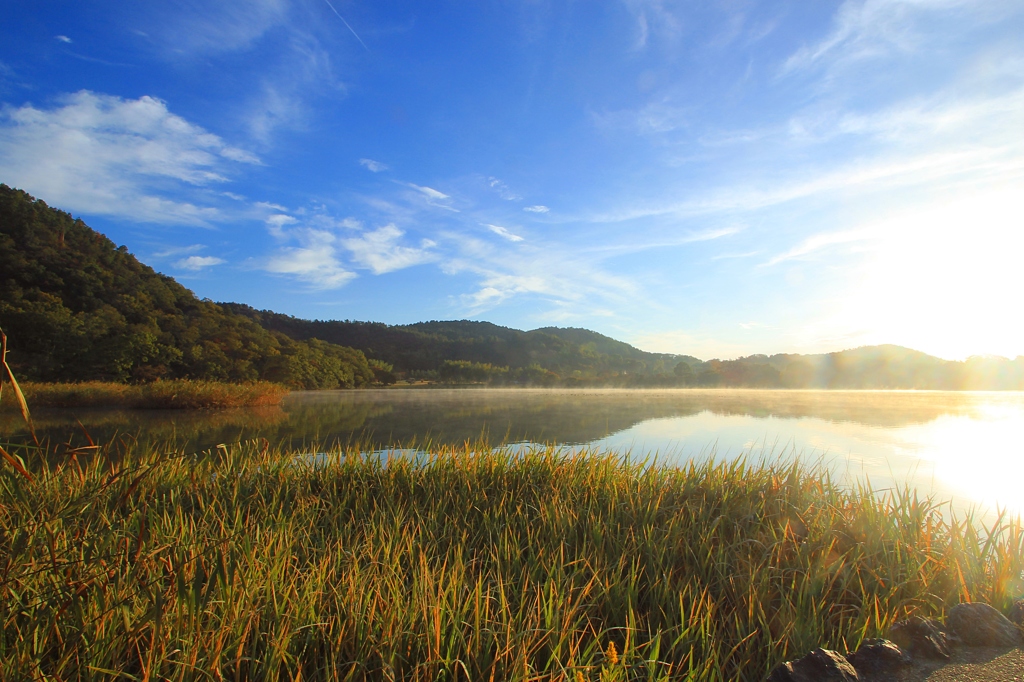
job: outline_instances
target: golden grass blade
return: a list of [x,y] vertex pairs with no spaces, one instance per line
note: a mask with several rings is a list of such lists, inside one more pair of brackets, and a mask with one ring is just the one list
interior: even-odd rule
[[[7,339],[6,335],[0,328],[0,362],[5,373],[11,384],[19,403],[22,415],[28,427],[34,442],[38,447],[39,444],[26,400],[22,391],[13,373],[6,360],[7,346]],[[0,376],[0,381],[2,381],[2,376]]]
[[20,473],[24,477],[31,482],[32,477],[23,466],[19,460],[0,447],[0,455]]

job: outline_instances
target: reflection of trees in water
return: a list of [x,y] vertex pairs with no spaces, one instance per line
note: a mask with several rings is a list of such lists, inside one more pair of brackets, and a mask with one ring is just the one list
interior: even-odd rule
[[[177,443],[179,447],[202,449],[220,443],[255,437],[295,446],[305,443],[361,443],[369,447],[418,442],[453,443],[485,437],[491,441],[585,443],[613,434],[650,419],[685,417],[707,411],[721,415],[783,418],[812,418],[884,427],[898,427],[929,422],[943,415],[972,415],[991,400],[1023,405],[1024,398],[1018,394],[980,395],[960,393],[813,391],[704,390],[599,391],[488,389],[394,390],[300,393],[289,396],[282,407],[210,411],[80,410],[40,410],[35,416],[39,432],[53,441],[84,440],[76,420],[80,419],[99,443],[119,435],[138,436],[143,443]],[[0,416],[0,429],[12,442],[28,438],[16,414],[4,414]]]
[[[287,419],[287,415],[279,406],[215,410],[131,410],[92,408],[88,409],[42,409],[33,411],[33,419],[39,436],[53,443],[70,442],[80,445],[87,441],[82,427],[96,443],[108,443],[117,438],[137,438],[140,445],[161,445],[173,443],[178,447],[195,449],[269,433]],[[19,414],[0,414],[0,431],[5,439],[17,442],[27,442],[30,437]]]
[[[347,393],[344,399],[329,403],[339,414],[359,403],[387,404],[392,411],[368,414],[362,430],[378,444],[422,442],[427,435],[436,442],[452,443],[487,435],[492,442],[504,440],[568,443],[587,443],[651,419],[683,417],[709,411],[721,415],[788,418],[816,418],[830,421],[859,423],[871,426],[896,427],[925,423],[944,415],[975,414],[980,400],[999,399],[960,393],[818,391],[696,390],[655,391],[593,391],[486,389],[428,389]],[[297,414],[333,399],[325,394],[302,394],[285,405],[290,414]]]

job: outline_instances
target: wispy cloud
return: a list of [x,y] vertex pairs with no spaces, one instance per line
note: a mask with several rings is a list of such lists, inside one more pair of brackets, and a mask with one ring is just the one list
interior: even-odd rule
[[388,170],[389,166],[381,162],[366,158],[361,158],[358,162],[372,172],[377,173]]
[[351,254],[353,261],[369,269],[375,274],[379,275],[435,260],[436,256],[429,250],[436,244],[431,240],[422,240],[419,247],[403,246],[399,242],[405,233],[393,224],[389,224],[372,231],[365,232],[358,237],[344,239],[340,242]]
[[611,256],[661,249],[685,246],[691,244],[710,241],[732,236],[742,232],[744,228],[740,226],[728,226],[717,228],[710,228],[696,231],[686,232],[668,237],[662,236],[650,236],[634,234],[629,241],[595,245],[588,247],[581,247],[579,251],[592,255],[598,255],[603,258]]
[[236,51],[249,49],[271,30],[288,22],[289,4],[286,0],[247,0],[243,2],[205,2],[201,7],[192,7],[183,12],[180,2],[155,6],[156,12],[146,17],[145,33],[162,49],[168,58],[177,60],[186,55],[197,54],[202,55]]
[[166,248],[153,254],[153,257],[158,259],[167,258],[200,252],[206,248],[206,246],[201,244],[194,244],[192,245]]
[[894,52],[912,52],[933,39],[921,23],[930,16],[971,23],[988,20],[991,13],[1006,2],[987,3],[993,7],[985,8],[970,0],[846,0],[837,11],[831,31],[820,41],[800,48],[785,61],[782,70],[783,74],[819,66],[826,63],[845,64],[888,55]]
[[294,237],[300,242],[300,246],[282,248],[265,262],[263,269],[269,272],[294,277],[316,290],[327,290],[340,288],[357,275],[344,267],[338,253],[338,238],[330,231],[304,229],[295,231]]
[[682,35],[685,23],[678,5],[660,0],[626,0],[625,4],[628,10],[632,12],[635,21],[633,31],[633,50],[640,51],[646,49],[649,45],[652,37],[657,37],[670,45],[677,42]]
[[460,212],[450,205],[452,197],[442,192],[430,187],[417,185],[413,183],[406,183],[406,185],[420,194],[426,201],[430,205],[439,208],[454,212]]
[[285,214],[272,214],[265,219],[269,233],[276,239],[284,239],[288,236],[285,230],[286,227],[297,223],[297,219],[292,216]]
[[1019,174],[1024,168],[1024,157],[1012,146],[994,144],[929,152],[889,153],[871,158],[854,160],[812,173],[802,169],[794,171],[802,175],[763,183],[759,188],[751,181],[739,186],[724,186],[705,191],[702,196],[670,204],[627,205],[618,207],[612,212],[586,215],[586,219],[595,222],[622,222],[657,216],[691,217],[715,214],[755,211],[793,201],[842,191],[847,193],[880,190],[890,191],[899,187],[937,185],[943,182]]
[[542,205],[533,205],[522,208],[524,211],[534,213],[544,214],[550,211],[549,207]]
[[[134,101],[85,91],[64,97],[55,108],[43,109],[29,105],[0,111],[0,173],[9,182],[47,198],[51,202],[76,211],[129,218],[138,221],[203,225],[222,218],[221,210],[207,203],[210,197],[195,190],[226,182],[229,174],[241,166],[259,164],[259,159],[249,151],[227,144],[223,139],[170,112],[163,101],[146,95]],[[181,198],[190,194],[202,203]]]
[[512,191],[504,181],[494,177],[490,177],[488,180],[488,186],[495,190],[502,199],[509,201],[514,201],[522,199],[520,195]]
[[430,200],[437,201],[442,201],[449,200],[450,196],[432,188],[424,186],[420,186],[412,183],[408,183],[408,186],[418,191]]
[[492,232],[512,242],[519,242],[523,241],[523,237],[510,232],[509,230],[501,226],[490,224],[482,224]]
[[207,268],[225,263],[225,260],[217,257],[209,256],[192,256],[179,260],[174,264],[179,268],[194,271],[198,271]]
[[763,265],[768,266],[773,266],[785,261],[802,259],[826,249],[834,246],[864,241],[875,236],[872,231],[864,229],[853,230],[813,235],[787,251],[772,258]]
[[606,271],[586,255],[554,243],[517,246],[516,258],[509,257],[507,248],[463,234],[445,233],[441,242],[451,250],[440,262],[441,270],[451,275],[470,273],[478,278],[475,290],[458,297],[463,310],[459,314],[477,315],[492,309],[512,299],[526,297],[537,300],[534,317],[547,320],[552,314],[562,319],[568,306],[572,308],[572,314],[584,317],[594,310],[607,307],[609,302],[620,304],[631,296],[636,301],[639,290],[629,278]]
[[53,38],[58,41],[63,43],[70,44],[73,42],[68,36],[64,35],[58,35]]

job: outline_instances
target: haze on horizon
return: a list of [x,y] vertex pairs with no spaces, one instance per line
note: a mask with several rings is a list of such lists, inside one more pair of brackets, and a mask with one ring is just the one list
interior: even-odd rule
[[847,0],[843,2],[671,1],[415,3],[308,0],[181,1],[161,4],[6,2],[0,33],[0,180],[72,213],[200,295],[309,318],[374,320],[393,324],[468,317],[522,329],[556,325],[588,328],[648,350],[709,358],[783,352],[812,353],[890,342],[954,360],[977,354],[1024,355],[1024,325],[1019,314],[1024,281],[1024,5],[1013,0]]

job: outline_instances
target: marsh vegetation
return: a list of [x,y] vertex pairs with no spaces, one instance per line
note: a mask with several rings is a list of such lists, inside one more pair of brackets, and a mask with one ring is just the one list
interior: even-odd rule
[[774,664],[822,644],[849,650],[911,612],[934,616],[963,599],[983,600],[1004,608],[1021,589],[1024,536],[1019,522],[1003,518],[990,527],[936,515],[936,504],[907,490],[878,494],[865,487],[844,490],[816,468],[734,460],[668,468],[598,451],[514,450],[470,443],[415,456],[361,454],[360,449],[323,451],[317,456],[279,449],[257,439],[191,455],[168,448],[140,451],[67,450],[60,464],[28,447],[15,451],[31,480],[7,466],[0,475],[1,677],[8,679],[51,677],[65,679],[154,678],[195,679],[198,672],[225,679],[661,679],[685,673],[695,680],[760,679]]
[[[260,407],[279,405],[289,390],[284,386],[270,382],[231,383],[197,380],[160,380],[143,384],[126,384],[96,381],[76,383],[49,383],[27,382],[20,385],[31,406],[43,408],[85,408],[112,407],[132,409],[186,409]],[[0,409],[14,410],[18,407],[13,393],[9,392],[1,396]]]

